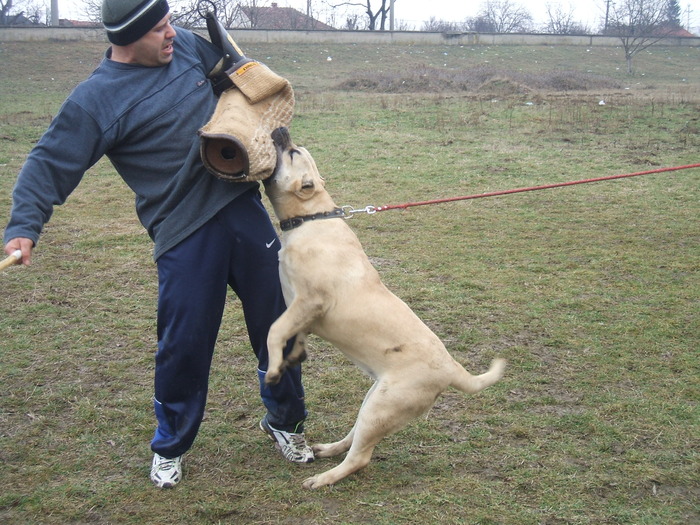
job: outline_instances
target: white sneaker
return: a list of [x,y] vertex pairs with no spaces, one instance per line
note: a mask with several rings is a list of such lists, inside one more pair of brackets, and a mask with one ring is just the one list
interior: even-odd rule
[[299,463],[309,463],[314,461],[314,454],[312,449],[307,445],[304,433],[292,433],[276,429],[269,424],[266,416],[260,422],[260,428],[275,442],[275,446],[286,459],[292,462]]
[[173,488],[182,478],[182,455],[171,459],[163,457],[156,453],[154,456],[150,476],[151,479],[156,486],[160,488]]

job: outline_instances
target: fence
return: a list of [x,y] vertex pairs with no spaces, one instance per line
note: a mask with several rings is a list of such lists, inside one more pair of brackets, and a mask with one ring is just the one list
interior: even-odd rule
[[[327,31],[273,30],[239,29],[230,32],[238,43],[329,44],[346,44],[451,45],[569,45],[592,46],[620,46],[620,40],[615,37],[595,35],[560,35],[525,33],[519,34],[505,34],[462,32],[449,32],[445,33],[406,31],[345,31],[341,30]],[[107,41],[103,28],[37,27],[0,27],[0,42],[22,41]],[[660,40],[656,45],[700,47],[700,37],[672,37]]]

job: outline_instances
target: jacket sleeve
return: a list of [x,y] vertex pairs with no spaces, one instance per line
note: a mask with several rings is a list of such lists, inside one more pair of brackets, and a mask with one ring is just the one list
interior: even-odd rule
[[104,154],[106,147],[102,131],[94,120],[76,103],[69,98],[63,105],[45,133],[30,153],[21,170],[12,193],[13,202],[10,219],[4,233],[4,242],[19,237],[30,238],[36,245],[44,225],[48,222],[53,212],[54,206],[63,204],[71,193],[77,186],[86,171]]

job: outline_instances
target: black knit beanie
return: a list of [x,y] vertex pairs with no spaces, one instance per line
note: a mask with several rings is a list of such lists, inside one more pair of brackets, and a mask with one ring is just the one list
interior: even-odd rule
[[167,0],[102,0],[102,17],[109,41],[114,44],[124,46],[134,42],[150,31],[169,11],[169,6]]

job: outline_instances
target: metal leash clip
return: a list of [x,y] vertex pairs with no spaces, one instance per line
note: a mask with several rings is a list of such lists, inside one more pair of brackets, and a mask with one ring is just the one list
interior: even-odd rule
[[362,213],[366,213],[370,215],[376,213],[377,209],[375,206],[369,205],[364,208],[360,209],[355,209],[351,206],[347,205],[341,207],[341,208],[345,214],[345,219],[348,220],[354,217],[355,214]]

